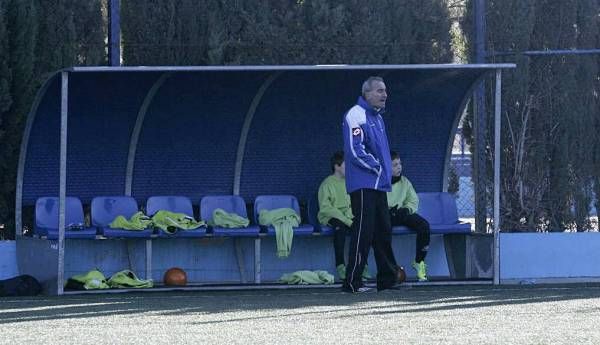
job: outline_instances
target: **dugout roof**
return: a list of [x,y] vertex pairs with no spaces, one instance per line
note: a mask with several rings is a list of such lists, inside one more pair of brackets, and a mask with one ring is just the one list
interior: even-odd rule
[[363,80],[376,74],[384,78],[389,91],[385,119],[391,148],[400,152],[404,165],[404,171],[420,193],[445,190],[452,143],[459,118],[475,84],[488,72],[503,68],[514,68],[514,64],[481,64],[467,65],[445,64],[441,65],[373,65],[152,67],[76,67],[59,71],[48,79],[39,92],[28,118],[22,145],[18,176],[17,205],[32,205],[39,196],[58,196],[61,122],[61,76],[68,76],[68,135],[66,181],[66,193],[88,203],[94,196],[131,194],[140,202],[153,195],[186,195],[196,204],[202,196],[218,194],[240,194],[250,203],[259,194],[295,194],[302,202],[315,193],[321,180],[330,173],[329,158],[333,152],[342,148],[341,122],[344,112],[356,103]]

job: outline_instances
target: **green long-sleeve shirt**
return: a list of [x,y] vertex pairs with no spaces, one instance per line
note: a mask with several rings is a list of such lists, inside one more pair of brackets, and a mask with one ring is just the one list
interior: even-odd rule
[[293,237],[293,227],[299,226],[301,220],[299,215],[293,209],[287,208],[277,208],[279,209],[268,210],[264,209],[259,212],[259,224],[267,226],[271,225],[275,228],[277,248],[277,256],[280,258],[284,258],[288,257],[291,249]]
[[419,204],[419,200],[417,195],[410,181],[406,177],[402,176],[398,182],[392,184],[392,191],[387,193],[388,204],[389,208],[393,208],[394,206],[398,206],[398,208],[408,208],[411,214],[415,213],[418,209]]
[[334,175],[331,175],[324,179],[320,186],[318,192],[319,210],[317,218],[320,224],[327,225],[330,219],[334,218],[339,220],[351,227],[353,217],[350,202],[350,197],[346,190],[345,180]]

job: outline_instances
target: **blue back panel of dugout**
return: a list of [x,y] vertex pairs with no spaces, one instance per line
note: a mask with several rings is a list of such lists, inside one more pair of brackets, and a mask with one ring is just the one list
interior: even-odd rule
[[[137,113],[149,88],[159,73],[140,73],[131,75],[104,73],[88,73],[82,74],[70,73],[67,166],[67,194],[79,197],[85,203],[89,203],[94,196],[103,195],[122,195],[124,190],[126,165],[130,137],[136,118]],[[32,205],[38,197],[58,195],[59,189],[60,115],[60,75],[51,79],[38,108],[30,134],[23,180],[23,203]]]
[[[196,206],[203,195],[232,194],[237,151],[245,119],[252,113],[241,169],[240,195],[249,201],[262,194],[293,194],[303,203],[314,193],[320,181],[330,173],[329,158],[332,152],[342,148],[341,125],[344,112],[356,102],[364,79],[372,75],[383,75],[389,91],[388,106],[385,118],[391,148],[402,154],[405,172],[419,192],[442,191],[446,152],[460,106],[475,81],[488,70],[479,68],[464,69],[333,70],[277,71],[182,71],[172,73],[156,90],[156,94],[149,99],[136,150],[133,175],[132,194],[141,205],[151,195],[181,195],[189,197]],[[106,70],[102,72],[69,72],[69,100],[67,194],[78,197],[86,204],[96,195],[124,195],[127,160],[134,125],[144,102],[164,71],[131,72]],[[31,127],[23,178],[23,203],[32,205],[38,197],[58,195],[59,176],[60,73],[38,95],[40,101]],[[273,82],[267,87],[264,81],[275,75]]]
[[[315,190],[322,179],[330,173],[329,158],[334,151],[343,149],[341,125],[344,113],[356,102],[363,80],[374,73],[372,71],[351,73],[344,71],[333,71],[328,73],[318,72],[288,73],[278,78],[267,92],[257,111],[248,139],[242,177],[241,194],[249,200],[260,194],[294,194],[302,201],[306,201]],[[403,158],[405,175],[409,177],[418,191],[426,192],[441,191],[443,187],[443,176],[447,147],[456,115],[466,92],[479,75],[480,71],[463,71],[452,76],[440,75],[440,71],[397,71],[385,73],[384,77],[389,93],[385,119],[391,148],[399,152]]]
[[225,74],[213,73],[175,74],[163,84],[148,110],[141,133],[136,157],[133,184],[133,195],[140,201],[154,195],[182,195],[190,197],[196,205],[204,195],[232,194],[235,162],[239,139],[245,116],[253,100],[257,90],[267,77],[266,73]]

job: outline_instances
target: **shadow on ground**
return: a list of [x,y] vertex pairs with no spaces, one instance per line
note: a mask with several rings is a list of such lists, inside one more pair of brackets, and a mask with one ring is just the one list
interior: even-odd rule
[[[91,318],[114,315],[131,315],[144,314],[165,315],[205,314],[244,311],[277,311],[277,316],[273,316],[265,313],[251,317],[230,318],[216,321],[200,321],[195,324],[222,323],[245,320],[267,319],[276,317],[331,313],[333,317],[343,318],[352,316],[342,311],[354,311],[366,315],[402,314],[503,306],[590,299],[600,298],[600,284],[572,284],[567,285],[505,286],[501,287],[485,286],[436,286],[407,288],[399,290],[365,294],[347,294],[334,289],[268,290],[204,292],[151,292],[139,293],[74,295],[49,297],[7,298],[0,298],[0,324],[34,321]],[[310,307],[320,307],[313,311]]]

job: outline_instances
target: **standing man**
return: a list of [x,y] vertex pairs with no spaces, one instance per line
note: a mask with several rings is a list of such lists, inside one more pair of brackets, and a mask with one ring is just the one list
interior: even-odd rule
[[351,228],[350,251],[343,290],[347,292],[360,293],[372,290],[362,285],[361,274],[367,261],[369,251],[372,245],[377,266],[377,290],[392,288],[397,282],[396,264],[391,245],[391,226],[386,193],[391,191],[391,159],[388,141],[384,123],[381,114],[384,110],[387,98],[386,87],[381,77],[370,77],[362,84],[362,94],[357,103],[345,115],[343,123],[344,148],[346,167],[346,187],[350,195],[352,212],[354,216]]

